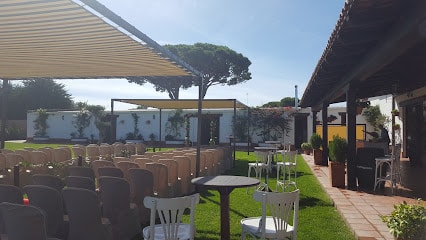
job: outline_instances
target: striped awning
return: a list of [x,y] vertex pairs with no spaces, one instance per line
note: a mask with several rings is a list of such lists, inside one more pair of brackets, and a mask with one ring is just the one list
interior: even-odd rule
[[94,0],[1,0],[0,5],[0,78],[5,79],[64,78],[122,78],[136,76],[181,76],[200,75],[197,71],[169,52],[101,4]]

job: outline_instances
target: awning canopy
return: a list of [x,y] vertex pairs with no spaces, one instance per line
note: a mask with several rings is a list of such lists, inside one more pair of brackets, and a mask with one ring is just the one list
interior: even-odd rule
[[201,77],[201,74],[98,2],[94,0],[1,0],[0,5],[0,78],[9,80],[18,79],[57,78],[121,78],[139,76],[159,76],[173,77],[197,75]]
[[[126,103],[138,105],[160,109],[198,109],[198,99],[180,99],[176,100],[164,99],[111,99],[112,101],[116,101]],[[202,99],[202,105],[203,109],[211,109],[232,108],[247,108],[247,106],[239,101],[235,99]]]
[[354,91],[357,98],[365,98],[390,94],[402,94],[426,86],[426,1],[422,0],[407,1],[403,0],[347,0],[335,28],[306,88],[300,103],[301,107],[320,107],[322,103],[333,103],[346,101],[346,91],[350,88]]

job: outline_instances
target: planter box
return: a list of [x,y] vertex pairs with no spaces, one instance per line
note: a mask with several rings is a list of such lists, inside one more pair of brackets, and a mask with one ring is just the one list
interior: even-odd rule
[[164,142],[168,145],[181,145],[185,143],[185,141],[183,140],[174,140],[170,141],[166,141]]
[[49,139],[49,137],[47,136],[45,137],[33,137],[33,141],[48,141]]
[[331,179],[330,179],[332,187],[345,188],[345,178],[346,168],[345,163],[335,162],[331,161],[329,165],[330,165],[329,168],[330,174],[329,174]]
[[125,140],[126,143],[142,143],[145,141],[141,140]]
[[314,157],[314,161],[315,165],[323,165],[322,162],[322,153],[323,153],[321,149],[314,149],[313,152]]
[[272,145],[272,144],[265,143],[261,142],[259,142],[258,145],[260,147],[268,147]]
[[309,150],[303,150],[304,154],[306,155],[310,155],[311,153],[311,151]]
[[251,146],[251,143],[243,142],[237,142],[236,141],[235,146],[242,147]]
[[86,138],[73,138],[72,137],[71,142],[76,143],[87,143],[88,141],[88,139]]

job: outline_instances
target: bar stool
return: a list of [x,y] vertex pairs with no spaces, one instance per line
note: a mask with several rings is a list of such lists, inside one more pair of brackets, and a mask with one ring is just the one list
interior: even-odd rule
[[[256,158],[256,162],[254,163],[249,163],[248,170],[248,177],[252,176],[251,175],[251,170],[253,169],[255,173],[256,178],[260,180],[260,184],[258,185],[257,189],[263,189],[268,190],[268,178],[271,159],[272,152],[268,151],[255,151]],[[263,183],[262,178],[262,172],[265,171],[265,180]]]
[[[400,148],[399,146],[395,146],[392,151],[392,155],[386,155],[383,157],[379,157],[375,158],[376,163],[375,174],[375,178],[374,191],[375,191],[377,186],[381,183],[384,182],[388,182],[391,184],[392,194],[394,193],[394,189],[397,187],[396,183],[400,184],[402,183],[400,171]],[[386,173],[384,177],[382,174],[383,168],[387,166],[390,173]]]
[[[297,175],[297,151],[282,151],[283,161],[281,162],[277,162],[277,182],[276,189],[278,192],[278,188],[281,187],[283,191],[290,186],[294,186],[295,189],[297,189],[296,179]],[[280,178],[280,169],[282,169],[282,181]]]

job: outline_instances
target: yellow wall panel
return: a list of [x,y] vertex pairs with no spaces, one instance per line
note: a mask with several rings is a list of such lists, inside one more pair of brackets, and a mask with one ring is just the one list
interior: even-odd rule
[[[346,139],[347,133],[346,126],[336,125],[328,125],[328,140],[331,141],[334,135],[338,135],[343,138]],[[356,128],[356,140],[366,140],[366,135],[364,131],[365,131],[366,125],[362,124],[363,125],[357,125]],[[316,127],[316,131],[322,138],[322,125],[317,125]]]

